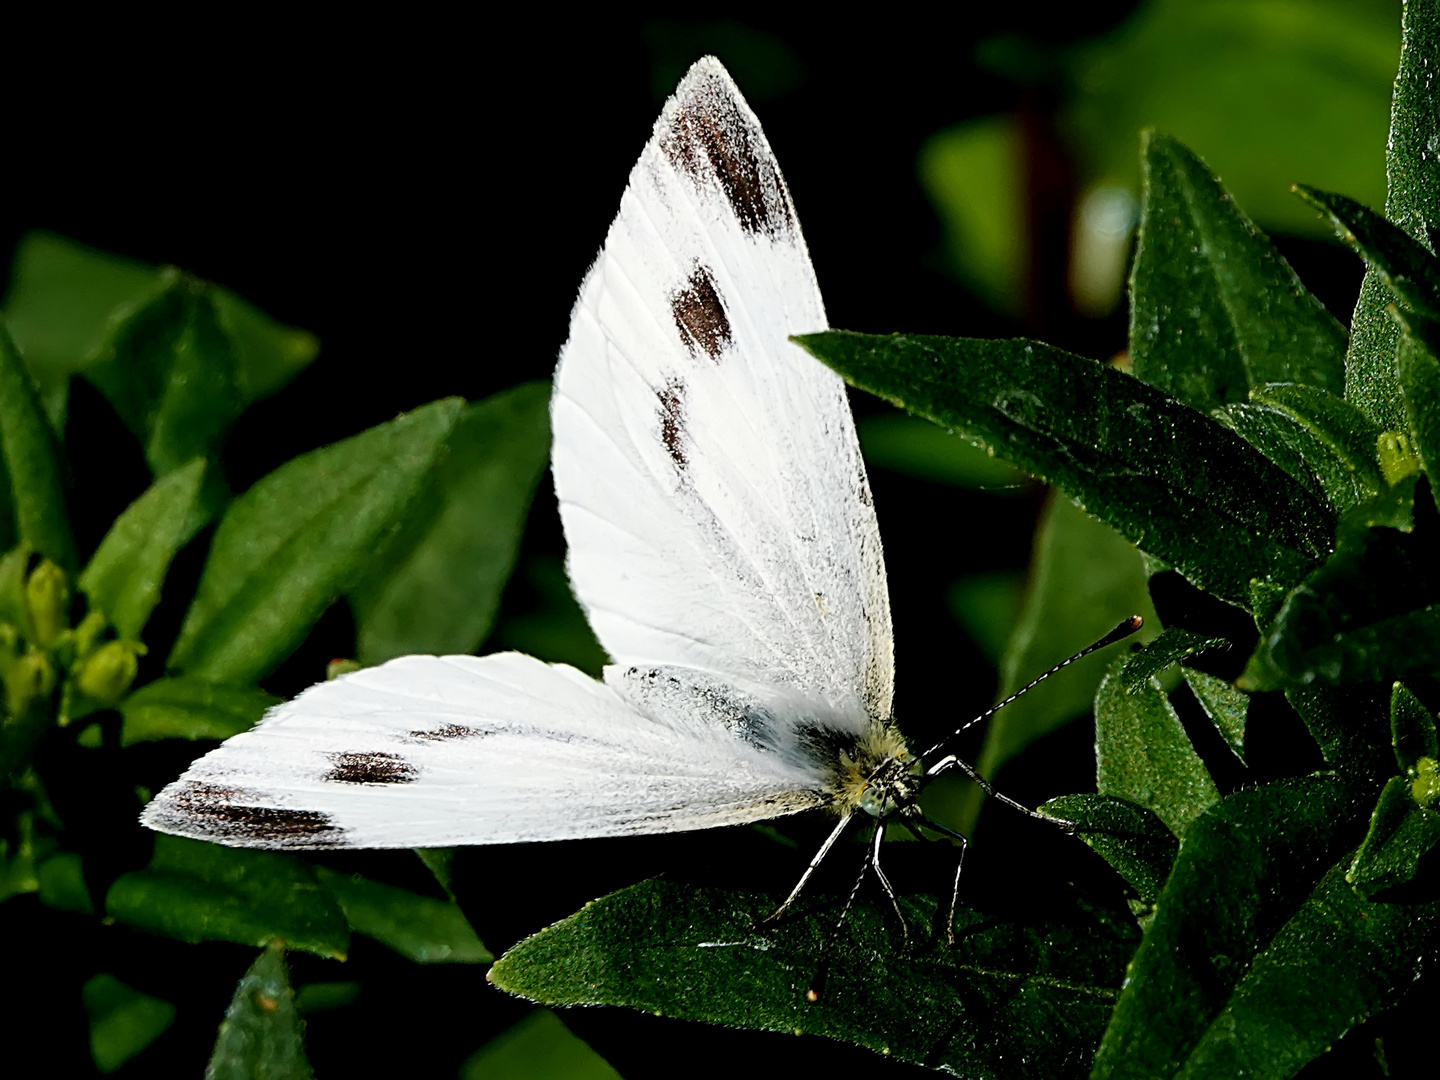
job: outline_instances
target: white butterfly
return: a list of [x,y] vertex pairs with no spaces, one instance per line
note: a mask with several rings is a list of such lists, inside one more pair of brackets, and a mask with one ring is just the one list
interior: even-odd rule
[[[447,846],[669,832],[748,822],[827,805],[841,817],[821,855],[857,815],[921,817],[914,801],[925,776],[892,721],[893,651],[886,577],[871,496],[842,381],[787,338],[827,327],[823,306],[790,195],[757,120],[719,62],[696,62],[665,107],[633,172],[602,251],[584,281],[555,377],[553,473],[569,549],[569,577],[597,636],[614,660],[600,683],[569,667],[520,655],[405,657],[313,687],[197,762],[146,806],[142,820],[153,829],[234,845],[279,848]],[[960,763],[949,756],[931,766],[930,774]]]

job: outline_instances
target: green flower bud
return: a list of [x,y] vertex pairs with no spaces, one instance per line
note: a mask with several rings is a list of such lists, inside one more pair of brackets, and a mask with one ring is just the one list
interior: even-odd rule
[[334,658],[326,665],[326,681],[332,680],[342,675],[359,670],[364,666],[354,660],[342,658]]
[[124,641],[111,641],[102,645],[79,663],[75,676],[76,685],[82,694],[102,706],[114,705],[127,693],[138,672],[138,656],[145,653],[145,647],[138,642]]
[[1399,431],[1385,431],[1377,439],[1377,454],[1386,483],[1393,486],[1404,478],[1419,473],[1421,466],[1406,434]]
[[12,718],[24,715],[35,702],[45,700],[54,691],[56,676],[54,666],[44,653],[37,650],[31,650],[4,667],[3,675],[8,713]]
[[1420,757],[1409,771],[1411,782],[1411,792],[1416,804],[1433,810],[1440,802],[1440,763],[1429,757]]
[[44,560],[30,575],[25,584],[25,606],[32,634],[31,643],[45,649],[54,643],[62,631],[68,628],[68,613],[70,598],[70,588],[64,571],[52,561]]

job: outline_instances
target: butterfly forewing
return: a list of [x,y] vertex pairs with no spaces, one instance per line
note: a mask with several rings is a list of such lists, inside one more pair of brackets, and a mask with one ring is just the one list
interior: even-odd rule
[[555,382],[553,468],[567,537],[571,580],[601,642],[622,667],[668,664],[694,667],[757,686],[797,690],[833,719],[855,724],[889,717],[893,679],[889,607],[877,525],[842,381],[786,338],[826,328],[823,306],[790,197],[759,125],[718,62],[701,60],[666,106],[633,173],[603,250],[585,281]]

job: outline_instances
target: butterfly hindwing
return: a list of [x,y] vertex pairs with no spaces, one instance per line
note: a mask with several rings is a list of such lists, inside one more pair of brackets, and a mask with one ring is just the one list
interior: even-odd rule
[[817,775],[733,737],[720,726],[672,715],[664,724],[645,716],[608,686],[564,665],[550,665],[518,653],[479,657],[406,657],[313,687],[201,759],[146,807],[143,821],[155,829],[231,844],[283,848],[448,846],[684,830],[753,821],[817,805]]

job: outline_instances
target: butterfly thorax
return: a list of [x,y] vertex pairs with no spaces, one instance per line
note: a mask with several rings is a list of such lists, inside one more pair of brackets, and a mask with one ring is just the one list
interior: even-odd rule
[[902,806],[914,800],[919,792],[923,771],[919,758],[911,752],[897,729],[887,725],[873,724],[850,751],[839,754],[839,774],[833,807],[838,813],[847,814],[859,810],[878,818],[888,817]]

